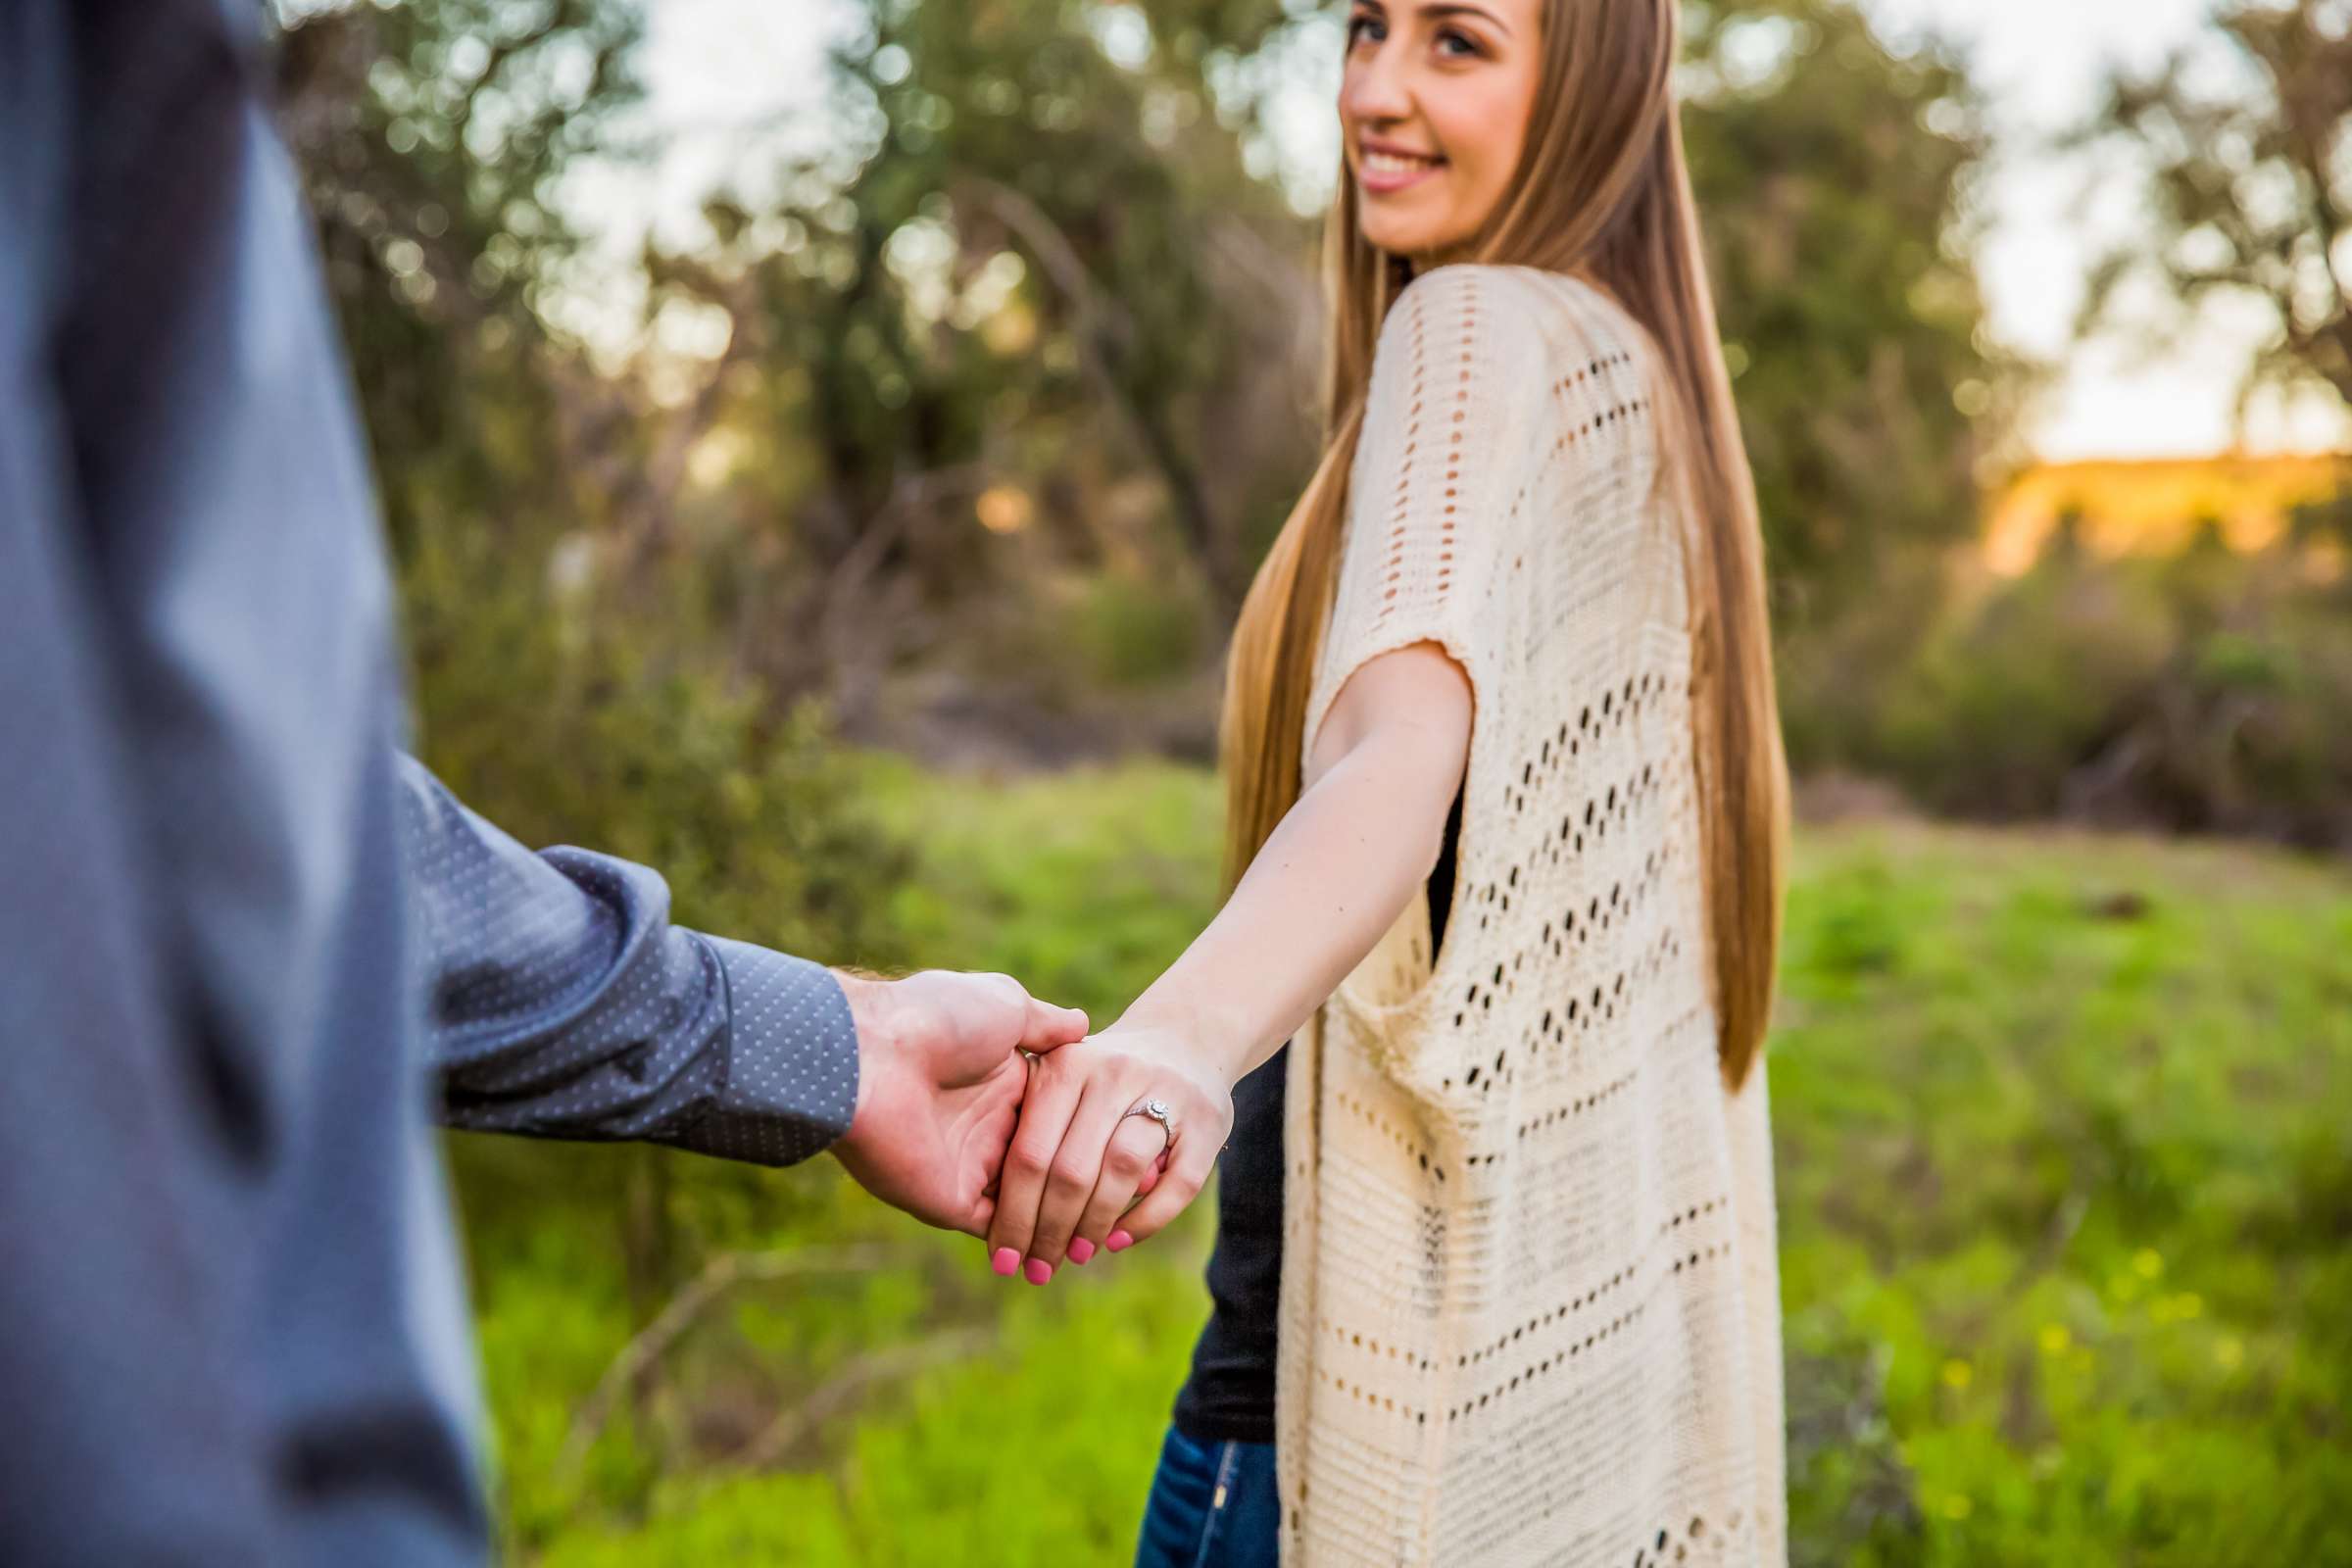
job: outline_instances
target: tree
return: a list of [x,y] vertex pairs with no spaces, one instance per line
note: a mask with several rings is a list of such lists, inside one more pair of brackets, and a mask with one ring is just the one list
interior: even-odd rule
[[559,424],[595,422],[563,400],[589,385],[544,325],[543,299],[582,241],[557,196],[562,177],[585,155],[613,152],[615,119],[641,96],[631,66],[641,18],[624,0],[550,0],[522,7],[494,0],[408,0],[399,6],[286,6],[278,50],[279,121],[302,174],[361,400],[388,522],[397,548],[412,546],[422,514],[453,512],[471,523],[568,509],[582,500],[565,482],[571,466],[546,458],[564,440]]
[[2107,256],[2095,271],[2082,321],[2085,332],[2113,320],[2124,285],[2136,278],[2155,281],[2187,314],[2215,295],[2253,299],[2270,309],[2278,328],[2251,368],[2246,389],[2321,385],[2352,406],[2352,4],[2345,0],[2248,0],[2218,11],[2212,28],[2232,71],[2220,82],[2212,60],[2183,50],[2153,74],[2114,76],[2101,109],[2079,132],[2082,142],[2120,144],[2136,156],[2145,172],[2148,228]]
[[[307,5],[284,16],[277,53],[280,120],[318,224],[328,288],[350,356],[400,575],[423,755],[463,797],[526,843],[584,843],[659,868],[687,922],[830,959],[896,964],[906,957],[883,912],[909,866],[904,848],[863,817],[822,722],[730,677],[726,650],[698,614],[696,563],[665,562],[615,584],[579,569],[601,538],[657,535],[687,490],[683,455],[710,424],[708,398],[662,405],[633,371],[608,376],[547,321],[548,304],[586,238],[561,199],[563,179],[588,158],[625,156],[618,124],[640,94],[632,68],[642,16],[627,0],[406,0],[398,6]],[[673,1182],[678,1157],[646,1148],[586,1162],[466,1140],[458,1161],[474,1228],[578,1200],[615,1225],[627,1291],[640,1315],[651,1313],[712,1216],[826,1201],[811,1183],[781,1192],[747,1169],[695,1165]]]
[[1980,520],[1977,469],[2021,372],[1988,343],[1971,255],[1970,179],[1986,147],[1977,97],[1958,62],[1933,46],[1907,56],[1892,52],[1846,0],[1719,0],[1688,11],[1685,130],[1726,346],[1761,505],[1789,747],[1798,765],[1853,758],[1875,711],[1876,685],[1908,652],[1944,592],[1949,552],[1974,540]]
[[[1310,230],[1242,166],[1237,125],[1222,123],[1207,74],[1283,23],[1279,6],[1228,0],[1149,7],[1001,0],[952,6],[886,0],[834,54],[829,148],[710,205],[709,245],[648,259],[662,300],[725,313],[735,367],[716,422],[744,445],[797,455],[738,491],[738,525],[753,532],[781,523],[783,563],[747,645],[752,665],[784,690],[824,689],[858,721],[884,672],[961,634],[996,602],[1022,605],[1042,561],[1100,564],[1111,496],[1135,479],[1150,487],[1169,592],[1193,580],[1213,648],[1312,454],[1313,290]],[[1018,557],[974,524],[977,497],[1010,488],[1055,548]]]
[[[319,215],[396,535],[406,553],[429,530],[500,529],[542,570],[560,541],[564,570],[704,638],[730,674],[782,699],[815,692],[863,728],[893,676],[925,667],[966,692],[1068,666],[1067,642],[1004,656],[1008,632],[1063,618],[1074,580],[1103,584],[1109,618],[1193,613],[1192,658],[1217,649],[1251,568],[1312,465],[1320,315],[1314,232],[1244,155],[1255,113],[1328,13],[1288,0],[866,1],[834,56],[820,150],[742,176],[710,202],[702,235],[646,253],[645,352],[621,370],[601,369],[546,321],[579,239],[556,194],[582,155],[612,152],[629,103],[636,10],[618,0],[418,0],[405,7],[306,9],[286,34],[287,117]],[[1690,8],[1687,130],[1766,527],[1793,737],[1800,758],[1841,745],[1831,732],[1868,705],[1854,680],[1892,663],[1940,589],[1943,555],[1976,526],[1975,466],[2008,373],[1981,342],[1964,196],[1983,144],[1967,80],[1941,54],[1890,52],[1846,0],[1716,0]]]
[[[826,487],[800,529],[847,553],[864,518],[886,514],[883,473],[956,471],[996,438],[982,472],[1003,472],[1005,437],[1154,479],[1176,535],[1207,580],[1215,647],[1254,560],[1311,462],[1311,328],[1319,319],[1310,232],[1243,168],[1237,131],[1208,83],[1273,40],[1289,7],[1239,3],[1146,7],[1013,0],[955,6],[876,3],[872,30],[842,52],[840,120],[861,144],[852,174],[812,190],[793,211],[808,253],[793,259],[794,304],[776,292],[768,314],[823,392],[790,405],[790,422],[835,445]],[[1687,126],[1768,532],[1780,623],[1794,665],[1882,667],[1923,620],[1949,548],[1974,536],[1980,437],[2010,375],[1984,343],[1965,212],[1967,180],[1984,149],[1973,91],[1942,53],[1893,54],[1845,0],[1752,0],[1691,9]],[[968,354],[974,332],[950,330],[920,300],[921,253],[950,258],[956,282],[1020,258],[1018,302],[1038,330],[1017,353]],[[985,400],[1019,409],[1025,439],[1003,422],[950,417]],[[1067,458],[1028,468],[1033,485],[1050,492]]]

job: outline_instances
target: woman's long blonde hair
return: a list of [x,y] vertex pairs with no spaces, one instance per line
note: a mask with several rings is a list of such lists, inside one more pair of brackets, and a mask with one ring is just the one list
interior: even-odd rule
[[[1544,11],[1544,74],[1515,179],[1469,256],[1479,263],[1531,267],[1584,277],[1613,296],[1653,339],[1667,386],[1660,388],[1661,481],[1674,489],[1690,584],[1692,664],[1691,711],[1722,1075],[1737,1089],[1761,1049],[1771,1008],[1781,931],[1788,831],[1788,785],[1773,674],[1758,513],[1703,265],[1673,83],[1677,39],[1674,0],[1551,0]],[[1325,455],[1247,595],[1231,651],[1220,742],[1227,773],[1226,881],[1236,882],[1299,794],[1305,709],[1342,546],[1348,488],[1376,344],[1387,310],[1412,273],[1404,259],[1374,249],[1360,233],[1355,185],[1344,167],[1324,239],[1332,292]]]

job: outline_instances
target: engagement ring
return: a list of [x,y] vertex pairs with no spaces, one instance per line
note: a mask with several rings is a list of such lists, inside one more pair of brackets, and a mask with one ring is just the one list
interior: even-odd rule
[[1175,1135],[1175,1127],[1169,1107],[1159,1099],[1151,1097],[1126,1112],[1126,1116],[1143,1115],[1154,1120],[1162,1126],[1166,1135],[1167,1147],[1172,1147]]

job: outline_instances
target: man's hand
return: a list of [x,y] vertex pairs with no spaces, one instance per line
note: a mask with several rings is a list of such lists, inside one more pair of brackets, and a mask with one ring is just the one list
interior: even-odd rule
[[851,1176],[875,1197],[938,1227],[985,1236],[994,1217],[996,1184],[1025,1092],[1028,1068],[1020,1052],[1043,1053],[1084,1039],[1089,1025],[1084,1012],[1034,1001],[1017,982],[1004,975],[928,971],[893,982],[838,973],[858,1032],[859,1079],[853,1124],[832,1150]]

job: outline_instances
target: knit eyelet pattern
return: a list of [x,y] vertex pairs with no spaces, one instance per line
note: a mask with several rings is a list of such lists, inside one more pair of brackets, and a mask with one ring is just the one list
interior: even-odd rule
[[1434,641],[1469,674],[1476,708],[1446,945],[1433,953],[1426,901],[1418,901],[1294,1043],[1288,1058],[1285,1223],[1276,1409],[1285,1564],[1597,1568],[1785,1564],[1783,1396],[1767,1092],[1761,1064],[1736,1096],[1719,1077],[1690,734],[1691,656],[1681,515],[1659,479],[1658,358],[1645,332],[1596,285],[1533,270],[1451,265],[1419,276],[1390,308],[1375,357],[1333,605],[1307,710],[1306,745],[1349,675],[1380,654]]

